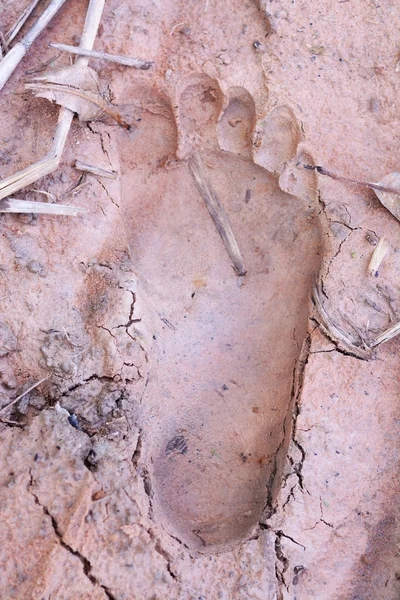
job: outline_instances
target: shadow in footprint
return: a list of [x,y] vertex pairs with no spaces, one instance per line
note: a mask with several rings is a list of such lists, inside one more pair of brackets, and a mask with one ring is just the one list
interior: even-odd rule
[[223,150],[228,151],[251,159],[252,153],[253,132],[256,121],[256,112],[254,100],[249,92],[244,88],[237,86],[229,89],[227,94],[228,100],[228,105],[221,117],[218,123],[217,130],[219,146]]

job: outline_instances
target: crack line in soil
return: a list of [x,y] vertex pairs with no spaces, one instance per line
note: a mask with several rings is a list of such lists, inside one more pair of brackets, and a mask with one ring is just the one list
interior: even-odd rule
[[113,204],[118,208],[120,208],[119,204],[113,199],[107,188],[101,181],[98,177],[95,177],[96,180],[104,190],[106,193],[106,194]]
[[368,361],[369,358],[358,355],[350,350],[346,350],[340,346],[340,342],[334,339],[329,333],[323,325],[319,322],[315,316],[309,318],[319,329],[326,339],[328,339],[333,345],[334,343],[335,348],[331,350],[318,352],[313,352],[310,354],[315,354],[323,352],[328,352],[335,351],[342,355],[347,357],[351,357],[360,361]]
[[100,587],[104,592],[109,600],[116,600],[116,597],[112,593],[108,587],[100,583],[92,573],[92,565],[88,558],[78,551],[73,549],[64,539],[62,534],[60,531],[57,521],[45,505],[41,504],[39,498],[33,490],[33,485],[34,483],[32,471],[33,470],[29,469],[30,480],[27,486],[27,491],[33,498],[35,502],[42,510],[44,515],[50,518],[51,523],[55,534],[61,547],[62,547],[69,553],[78,558],[82,565],[82,568],[85,575],[95,587]]

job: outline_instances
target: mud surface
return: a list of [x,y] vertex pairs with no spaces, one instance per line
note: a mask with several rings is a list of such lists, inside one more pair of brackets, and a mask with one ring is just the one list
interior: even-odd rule
[[[325,249],[321,274],[323,307],[359,347],[400,319],[398,286],[399,224],[380,204],[372,191],[344,185],[300,168],[314,162],[349,177],[377,181],[399,167],[397,74],[399,6],[394,2],[272,2],[183,3],[107,2],[95,48],[156,61],[152,70],[140,72],[92,60],[109,97],[135,126],[128,133],[110,122],[74,123],[59,170],[16,196],[42,201],[44,192],[91,210],[85,217],[0,216],[0,402],[2,407],[44,376],[52,376],[0,417],[1,597],[24,599],[199,599],[396,600],[400,594],[398,479],[398,339],[381,346],[370,360],[362,360],[325,334],[315,310],[307,321],[313,276],[321,258],[321,234]],[[48,42],[78,43],[86,6],[70,0],[36,43],[1,93],[0,174],[3,178],[40,158],[50,147],[58,108],[23,91],[24,72],[57,55]],[[190,165],[192,153],[202,159],[206,184],[224,205],[242,254],[246,275],[238,275],[209,214]],[[75,197],[68,192],[79,180],[75,159],[119,172],[117,181],[89,176]],[[392,246],[376,278],[366,274],[377,239],[384,235]],[[7,30],[26,3],[2,2],[1,28]],[[54,65],[69,65],[65,54]]]

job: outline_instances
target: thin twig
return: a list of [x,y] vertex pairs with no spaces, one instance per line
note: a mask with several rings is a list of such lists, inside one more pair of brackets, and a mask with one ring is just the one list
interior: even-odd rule
[[49,59],[35,67],[26,71],[25,70],[25,75],[30,75],[38,73],[43,71],[61,56],[61,53],[58,54],[53,56]]
[[6,39],[8,44],[11,43],[25,23],[33,11],[41,0],[33,0],[30,5],[26,8],[14,24],[6,34]]
[[71,186],[64,192],[63,192],[59,198],[59,200],[64,201],[70,197],[70,196],[74,196],[89,183],[86,173],[82,173],[78,179],[76,183],[75,183]]
[[4,413],[5,412],[14,405],[25,396],[34,389],[36,388],[42,383],[50,378],[50,375],[37,382],[30,387],[24,392],[5,406],[0,409],[0,414]]
[[2,89],[13,72],[27,52],[32,43],[45,28],[64,3],[67,0],[52,0],[31,29],[23,39],[13,46],[0,63],[0,90]]
[[372,189],[389,193],[395,194],[400,196],[400,190],[393,188],[370,182],[347,178],[340,175],[334,173],[328,170],[321,166],[305,165],[304,164],[304,168],[310,170],[314,170],[321,175],[325,175],[335,180],[341,181],[348,184],[361,186],[368,187]]
[[184,22],[181,22],[174,25],[169,34],[169,36],[173,36],[172,35],[176,29],[180,26],[184,25]]
[[81,207],[43,202],[36,202],[12,198],[0,200],[0,213],[45,214],[56,215],[78,216],[79,214],[88,213],[87,209]]
[[189,166],[194,178],[197,187],[202,197],[213,220],[218,232],[222,239],[229,256],[233,263],[233,268],[238,276],[244,276],[247,272],[244,266],[243,259],[236,239],[230,225],[226,212],[217,195],[206,173],[203,162],[199,154],[194,154],[189,160]]
[[111,62],[120,64],[142,70],[147,70],[155,63],[152,61],[117,55],[113,55],[105,52],[89,50],[64,44],[52,43],[49,46],[65,52],[89,57],[89,58],[105,60]]
[[1,44],[4,50],[4,53],[7,54],[9,50],[8,44],[6,39],[2,31],[0,29],[0,38]]
[[78,160],[76,160],[74,165],[76,169],[93,174],[94,175],[106,178],[113,179],[117,179],[118,175],[115,171],[111,171],[95,166],[84,163]]
[[32,192],[42,194],[49,198],[50,201],[52,202],[56,202],[54,195],[47,191],[46,190],[32,189]]
[[[0,199],[7,197],[26,186],[32,184],[40,178],[53,172],[58,168],[66,141],[74,115],[69,109],[62,107],[59,114],[58,122],[51,149],[45,157],[34,164],[0,181]],[[92,49],[105,3],[105,0],[90,0],[89,6],[87,11],[83,33],[81,37],[80,46],[87,48]],[[78,57],[75,63],[83,66],[87,66],[89,58],[85,57]],[[16,46],[14,47],[7,56],[9,56]],[[0,80],[1,78],[1,63],[0,64]]]

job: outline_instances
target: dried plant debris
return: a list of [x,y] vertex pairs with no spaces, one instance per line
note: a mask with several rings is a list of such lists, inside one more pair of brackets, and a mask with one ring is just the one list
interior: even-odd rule
[[94,165],[91,165],[78,160],[76,160],[74,165],[76,169],[85,172],[92,174],[96,176],[102,177],[110,179],[117,179],[118,175],[117,171],[112,171],[101,168]]
[[9,198],[0,200],[0,213],[11,213],[40,214],[59,215],[76,216],[89,212],[85,208],[67,205],[55,204],[43,202],[36,202],[12,198]]
[[95,120],[101,117],[104,112],[102,108],[103,100],[100,91],[99,79],[97,73],[89,67],[76,65],[72,66],[48,71],[41,75],[36,77],[30,82],[26,84],[26,88],[32,90],[36,96],[47,99],[67,108],[72,111],[78,114],[81,121],[86,121]]
[[[329,177],[335,180],[352,185],[371,188],[378,194],[378,192],[383,192],[388,194],[392,194],[396,196],[400,196],[400,187],[398,183],[397,184],[389,185],[389,177],[397,176],[400,177],[400,174],[394,173],[385,177],[384,179],[377,183],[344,177],[327,169],[322,166],[304,165],[304,168],[308,170],[314,170],[318,173]],[[381,200],[382,204],[386,205]],[[395,215],[398,219],[397,215]]]
[[17,403],[18,402],[25,396],[44,382],[50,378],[50,374],[49,376],[43,378],[39,381],[32,385],[24,392],[18,396],[9,403],[0,409],[0,414],[2,414]]
[[64,44],[53,43],[48,46],[67,52],[96,59],[104,60],[143,70],[148,70],[155,63],[152,61],[117,55],[112,55],[104,52],[87,50],[77,47]]
[[41,0],[33,0],[26,8],[6,34],[5,36],[7,44],[10,44],[14,39],[25,23],[33,11]]
[[395,172],[385,176],[385,177],[377,184],[386,188],[392,188],[393,191],[389,191],[379,190],[375,189],[375,192],[380,201],[383,205],[388,210],[400,221],[400,173]]
[[74,65],[64,68],[51,70],[35,78],[24,86],[31,91],[38,97],[45,98],[62,106],[77,114],[81,121],[91,121],[100,119],[105,113],[126,129],[130,129],[130,125],[126,123],[110,103],[106,101],[101,91],[97,73],[92,69],[86,66]]
[[330,317],[325,309],[321,300],[321,295],[319,287],[315,285],[313,292],[313,302],[318,315],[318,321],[322,330],[329,339],[331,339],[336,346],[347,354],[366,361],[372,357],[372,352],[370,348],[358,346],[355,339],[337,325],[331,317]]
[[61,56],[60,52],[59,54],[55,55],[43,62],[32,68],[24,72],[26,76],[35,74],[44,71],[50,66],[54,67],[54,64],[57,59]]
[[376,347],[381,344],[390,340],[400,334],[400,322],[397,322],[396,324],[386,330],[382,333],[377,336],[370,344],[371,347]]
[[379,241],[373,253],[369,264],[368,269],[369,274],[376,277],[378,274],[379,268],[389,249],[389,243],[386,238],[382,237]]
[[243,259],[236,239],[229,222],[226,212],[217,195],[210,181],[201,157],[197,152],[189,159],[189,166],[200,194],[213,220],[218,232],[222,239],[228,254],[233,264],[234,271],[239,277],[243,277],[247,272],[244,266]]
[[[38,36],[46,27],[50,21],[65,2],[67,0],[51,0],[42,14],[27,34],[17,43],[13,47],[0,62],[0,90],[2,89],[15,69],[23,58],[31,45]],[[14,31],[12,28],[9,33],[10,37],[14,35]],[[22,21],[21,28],[25,18],[23,14],[21,18]],[[20,23],[16,22],[16,27],[18,30]]]
[[[74,113],[63,106],[60,111],[56,130],[54,135],[52,147],[45,157],[39,160],[35,163],[16,173],[11,175],[0,181],[0,200],[11,195],[41,178],[55,171],[60,163],[61,157],[73,119]],[[94,43],[104,7],[105,0],[90,0],[86,16],[83,32],[81,38],[81,43],[82,47],[91,49]],[[2,67],[4,60],[0,64],[0,90],[5,80],[1,76],[10,75],[8,70],[2,72]],[[76,65],[83,66],[87,66],[88,62],[88,58],[78,56]],[[53,4],[55,3],[51,3],[48,8]]]

